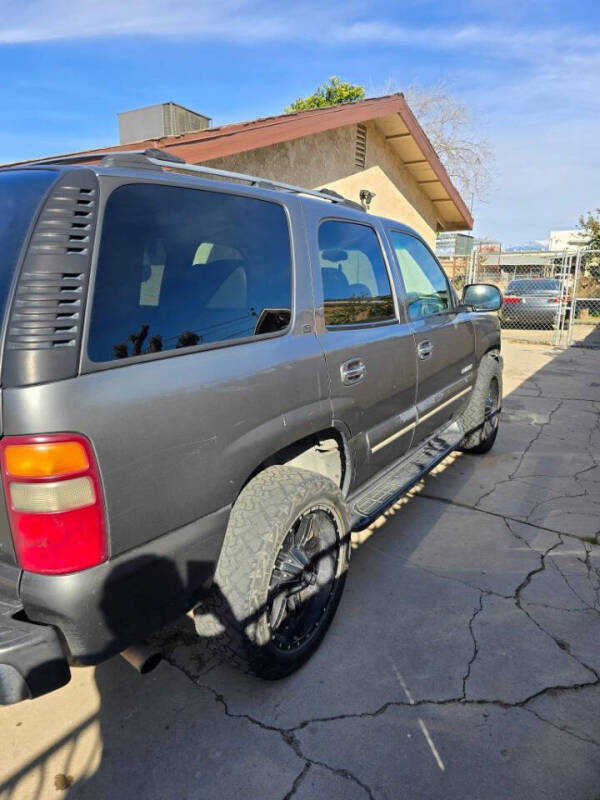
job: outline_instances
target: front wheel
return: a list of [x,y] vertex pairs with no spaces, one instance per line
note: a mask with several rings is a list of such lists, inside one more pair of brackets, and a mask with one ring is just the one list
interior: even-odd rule
[[463,452],[471,454],[482,454],[488,452],[494,445],[498,431],[502,394],[502,382],[501,363],[498,353],[487,353],[482,359],[480,364],[477,378],[469,404],[466,409],[461,420],[466,434],[460,445],[459,449]]
[[232,510],[211,594],[194,612],[197,631],[216,655],[244,671],[266,679],[277,679],[292,673],[306,661],[318,647],[332,620],[343,591],[350,553],[349,524],[341,492],[332,481],[316,473],[284,466],[275,466],[262,471],[242,490]]

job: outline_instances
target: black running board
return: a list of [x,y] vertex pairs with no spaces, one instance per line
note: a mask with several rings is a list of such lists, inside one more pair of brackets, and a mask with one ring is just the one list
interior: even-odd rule
[[367,527],[387,508],[399,499],[435,466],[454,450],[464,437],[464,431],[458,423],[454,423],[425,443],[409,456],[405,456],[393,464],[347,500],[350,516],[351,530],[358,531]]

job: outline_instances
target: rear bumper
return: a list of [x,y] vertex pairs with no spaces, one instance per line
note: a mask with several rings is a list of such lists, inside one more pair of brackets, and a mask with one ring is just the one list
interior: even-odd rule
[[39,575],[0,564],[0,706],[40,696],[64,685],[70,680],[70,665],[97,664],[144,638],[192,607],[212,581],[230,511],[229,505],[195,522],[112,559],[97,567],[66,575]]
[[140,547],[119,555],[96,567],[66,575],[45,575],[23,572],[20,584],[20,598],[28,619],[44,625],[56,626],[62,636],[70,665],[89,665],[99,663],[144,638],[190,609],[211,584],[231,509],[227,506],[190,524],[162,536]]
[[70,669],[57,632],[52,626],[38,625],[18,618],[23,609],[20,604],[0,601],[0,705],[6,705],[37,697],[65,685],[70,680]]

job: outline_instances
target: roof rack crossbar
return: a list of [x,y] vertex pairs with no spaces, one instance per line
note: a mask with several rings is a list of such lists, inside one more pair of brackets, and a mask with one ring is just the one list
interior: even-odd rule
[[178,163],[148,156],[148,161],[154,165],[198,174],[237,180],[266,188],[282,189],[290,192],[312,196],[335,203],[344,203],[348,201],[340,195],[336,196],[328,193],[251,175],[186,163]]

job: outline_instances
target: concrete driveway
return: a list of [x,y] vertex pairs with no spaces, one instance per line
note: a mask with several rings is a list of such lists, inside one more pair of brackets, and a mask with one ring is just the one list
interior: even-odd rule
[[600,527],[600,352],[590,350],[552,351],[547,347],[507,344],[504,409],[496,448],[484,457],[453,456],[401,503],[356,540],[347,588],[335,622],[319,652],[298,674],[278,683],[261,683],[211,661],[187,618],[157,637],[168,660],[144,679],[118,658],[96,669],[76,670],[71,685],[45,698],[1,710],[0,796],[14,800],[58,798],[173,800],[211,799],[414,798],[598,800],[600,794],[600,547],[595,543]]

